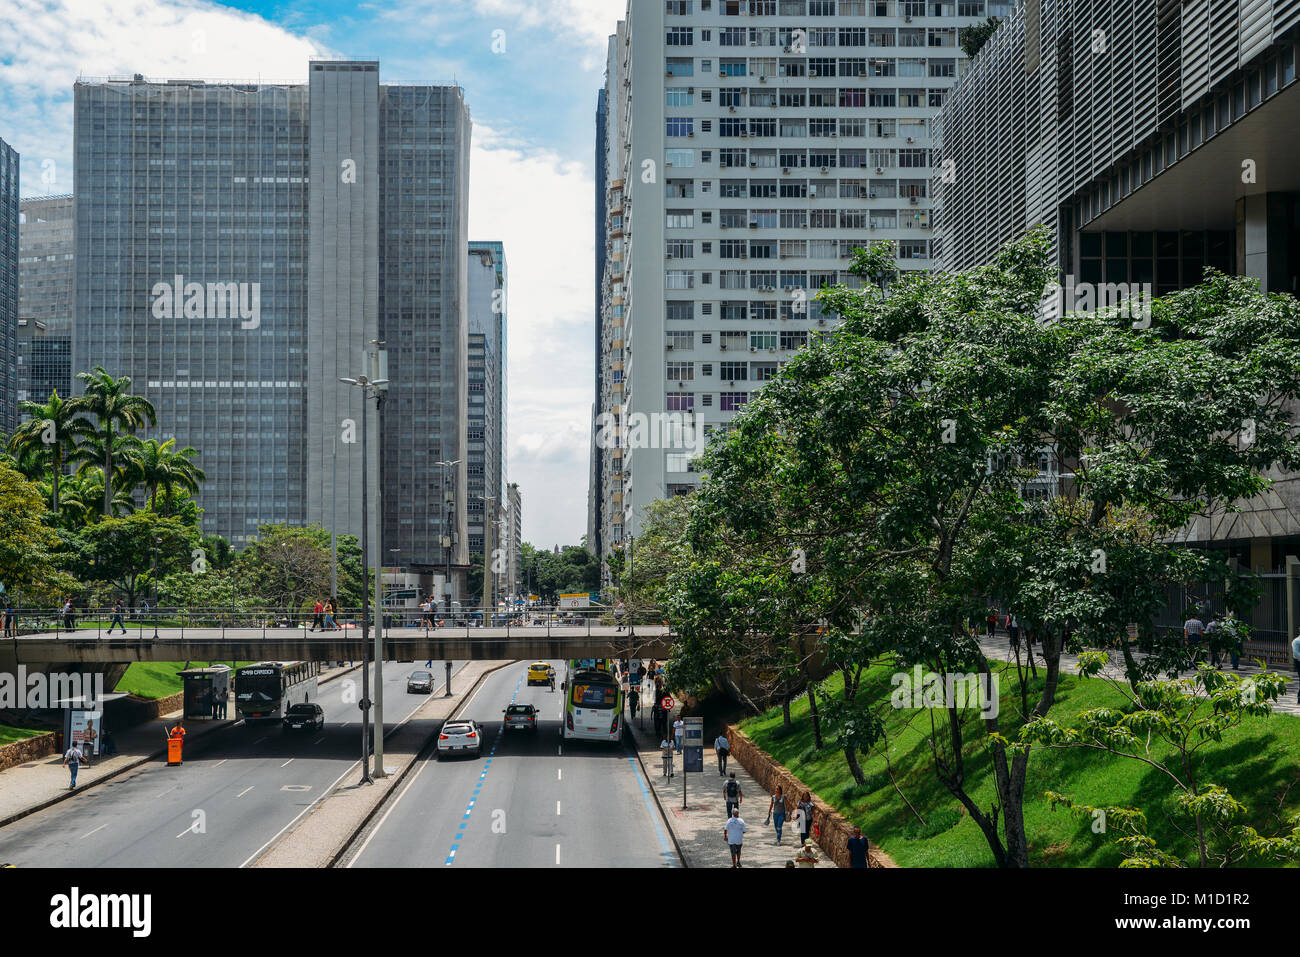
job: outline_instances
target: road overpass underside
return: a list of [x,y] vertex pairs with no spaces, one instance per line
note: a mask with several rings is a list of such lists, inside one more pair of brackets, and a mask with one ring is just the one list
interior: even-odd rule
[[[359,631],[315,634],[301,630],[259,629],[237,630],[205,629],[158,629],[158,635],[94,638],[32,636],[6,642],[0,648],[0,670],[12,670],[19,664],[119,664],[137,661],[334,661],[361,660],[373,643],[364,641]],[[556,660],[578,658],[668,657],[672,639],[666,627],[637,627],[634,632],[612,629],[575,629],[568,635],[561,630],[495,629],[440,631],[390,630],[383,637],[384,659],[393,661],[458,660]]]

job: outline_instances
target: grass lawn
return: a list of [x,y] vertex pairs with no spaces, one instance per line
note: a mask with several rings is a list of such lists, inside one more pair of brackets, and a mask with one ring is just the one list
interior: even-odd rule
[[2,746],[31,737],[46,733],[49,729],[42,730],[21,728],[0,724],[0,746]]
[[[792,702],[793,733],[783,735],[780,707],[741,722],[744,732],[848,818],[903,867],[987,867],[995,863],[982,832],[935,776],[928,746],[929,712],[890,709],[886,716],[891,760],[899,787],[926,822],[923,826],[900,797],[889,778],[881,745],[860,758],[867,784],[856,788],[841,750],[814,751],[806,695]],[[1194,848],[1171,824],[1172,782],[1161,772],[1137,761],[1081,749],[1035,750],[1029,760],[1024,812],[1032,866],[1114,867],[1122,858],[1112,843],[1117,834],[1093,834],[1090,824],[1061,809],[1053,811],[1042,793],[1050,789],[1087,804],[1136,806],[1145,812],[1158,846],[1186,858]],[[1282,713],[1253,719],[1197,753],[1205,760],[1199,780],[1224,786],[1251,811],[1251,824],[1272,833],[1271,819],[1286,789],[1300,782],[1300,720]],[[1123,699],[1100,679],[1085,680],[1063,675],[1051,717],[1066,722],[1081,711],[1099,707],[1123,707]],[[966,727],[965,763],[967,787],[978,806],[987,812],[994,796],[992,763],[980,722],[972,719]],[[889,698],[894,667],[879,666],[863,677],[863,693],[878,701]],[[1016,710],[1013,670],[1000,680],[1002,729],[1008,735],[1016,729],[1008,721]],[[1287,814],[1300,810],[1300,786],[1283,800]],[[835,695],[843,690],[838,674],[825,685]],[[1170,754],[1155,752],[1162,761]]]
[[[129,665],[126,673],[114,690],[118,692],[134,694],[147,699],[157,699],[178,693],[182,690],[182,680],[176,675],[187,667],[185,662],[136,662]],[[218,664],[231,664],[227,662],[200,662],[194,661],[189,663],[189,667],[194,668]],[[252,662],[238,662],[235,667],[239,667]]]

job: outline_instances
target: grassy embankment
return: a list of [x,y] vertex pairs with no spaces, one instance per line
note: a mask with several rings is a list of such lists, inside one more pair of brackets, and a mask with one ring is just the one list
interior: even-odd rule
[[[742,722],[743,730],[826,801],[858,825],[903,867],[992,867],[993,858],[981,831],[961,806],[937,780],[929,757],[929,712],[889,709],[886,716],[891,760],[898,784],[925,822],[910,811],[890,781],[880,745],[860,759],[867,783],[855,786],[841,750],[815,751],[806,695],[792,702],[793,733],[783,734],[780,707]],[[1113,867],[1122,859],[1112,842],[1118,834],[1094,834],[1090,826],[1063,809],[1052,810],[1042,793],[1052,789],[1085,804],[1135,806],[1145,811],[1158,846],[1187,857],[1193,846],[1172,824],[1173,785],[1163,773],[1140,762],[1083,749],[1035,750],[1030,758],[1025,799],[1025,819],[1033,866]],[[1300,719],[1276,713],[1265,719],[1252,718],[1199,753],[1206,756],[1201,780],[1223,785],[1251,811],[1251,824],[1269,832],[1281,798],[1300,778]],[[1106,682],[1063,675],[1053,718],[1068,723],[1071,716],[1096,707],[1124,707],[1124,700]],[[965,755],[967,783],[978,806],[987,810],[993,801],[992,764],[980,723],[973,720],[967,727]],[[893,666],[878,666],[864,677],[864,690],[874,701],[889,699]],[[1014,671],[1000,681],[1002,732],[1015,731],[1008,718],[1016,712]],[[1282,800],[1286,814],[1300,809],[1299,786]],[[825,685],[830,694],[843,692],[838,674]],[[1163,761],[1172,756],[1169,748],[1153,752]]]

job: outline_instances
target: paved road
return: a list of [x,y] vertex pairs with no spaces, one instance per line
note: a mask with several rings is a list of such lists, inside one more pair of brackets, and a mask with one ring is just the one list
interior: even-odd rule
[[[361,695],[359,671],[322,686],[316,700],[326,712],[327,724],[322,732],[289,735],[273,724],[240,725],[205,736],[195,755],[178,768],[154,762],[0,829],[0,858],[23,867],[43,866],[134,867],[236,867],[246,862],[319,798],[356,760],[360,750],[360,713],[354,700]],[[426,701],[427,696],[406,694],[406,676],[423,664],[384,662],[386,726],[391,727]],[[353,702],[343,704],[344,687],[354,681]],[[436,661],[433,671],[441,689],[445,669]],[[465,663],[454,662],[454,672]]]
[[[622,746],[566,741],[561,738],[562,693],[525,684],[526,664],[520,663],[492,673],[457,716],[473,718],[485,726],[484,756],[436,761],[431,755],[420,761],[353,854],[347,866],[368,867],[659,867],[680,865],[666,829],[633,756]],[[502,710],[511,702],[538,704],[543,716],[538,732],[501,732]],[[562,676],[563,661],[551,662]]]

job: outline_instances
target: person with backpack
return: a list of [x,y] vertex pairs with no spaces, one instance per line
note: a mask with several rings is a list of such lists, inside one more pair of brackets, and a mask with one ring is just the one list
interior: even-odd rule
[[730,776],[724,786],[724,797],[726,801],[727,816],[730,818],[733,810],[738,810],[743,800],[743,790],[736,779],[735,772],[730,772]]
[[725,734],[720,732],[714,743],[715,751],[717,758],[718,768],[720,776],[724,776],[727,772],[727,765],[730,747],[729,741]]
[[867,840],[862,834],[860,827],[854,827],[853,837],[849,838],[846,845],[850,861],[849,868],[868,868],[869,844]]
[[66,751],[62,763],[70,768],[70,781],[69,790],[75,789],[79,766],[82,763],[89,764],[84,754],[75,742],[74,742],[70,748]]

